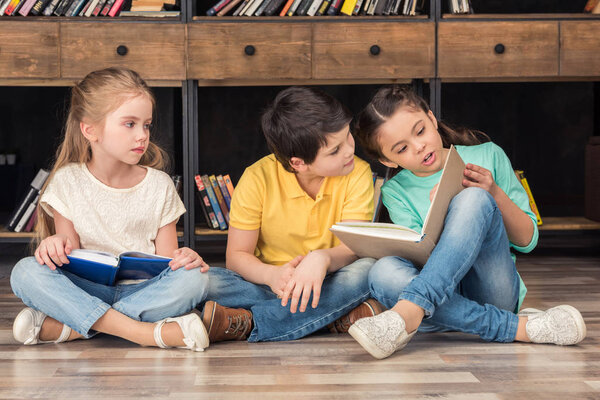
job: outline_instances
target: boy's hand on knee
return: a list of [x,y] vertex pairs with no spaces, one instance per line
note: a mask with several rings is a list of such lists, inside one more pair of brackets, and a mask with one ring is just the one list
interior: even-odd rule
[[329,263],[329,258],[324,254],[318,251],[314,251],[305,256],[304,258],[296,268],[292,276],[284,290],[281,303],[284,308],[291,297],[290,308],[290,312],[295,313],[298,309],[298,303],[300,302],[299,312],[304,312],[310,299],[311,294],[313,295],[312,308],[316,308],[320,299],[321,287],[326,274]]
[[176,270],[182,267],[188,270],[200,267],[202,273],[209,271],[209,265],[193,250],[187,247],[183,247],[175,250],[173,259],[168,263],[172,270]]
[[59,266],[69,263],[67,256],[71,251],[73,247],[71,241],[67,236],[59,234],[50,236],[41,241],[39,245],[35,251],[34,255],[38,263],[42,265],[47,265],[51,270],[55,270]]
[[270,288],[277,296],[281,298],[286,287],[289,281],[292,277],[296,267],[297,267],[304,257],[305,256],[297,256],[297,257],[285,264],[274,269],[274,272],[271,277],[271,283],[269,283]]

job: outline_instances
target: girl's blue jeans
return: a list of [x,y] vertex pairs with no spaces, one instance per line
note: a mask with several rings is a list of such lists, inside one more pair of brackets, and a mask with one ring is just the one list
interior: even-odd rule
[[517,333],[518,318],[514,313],[519,297],[520,279],[509,250],[509,243],[501,214],[492,196],[485,190],[478,188],[465,188],[451,201],[442,234],[425,266],[420,271],[408,260],[398,257],[385,257],[376,262],[369,274],[369,283],[372,295],[386,307],[391,308],[400,300],[407,300],[423,308],[426,316],[418,331],[459,331],[478,335],[486,341],[513,342]]
[[208,273],[210,277],[208,292],[206,299],[215,301],[221,305],[228,307],[249,309],[253,314],[254,327],[248,339],[250,342],[267,341],[281,341],[301,338],[326,326],[330,323],[343,316],[370,297],[370,293],[367,281],[369,271],[375,260],[367,257],[356,261],[325,277],[322,286],[320,299],[317,308],[311,308],[312,295],[305,312],[290,313],[290,300],[285,308],[281,304],[281,299],[267,286],[254,284],[243,279],[239,274],[224,268],[211,268]]
[[34,257],[28,257],[19,261],[13,269],[10,279],[13,292],[27,305],[63,323],[87,338],[92,337],[91,326],[111,308],[137,321],[154,322],[169,317],[174,317],[187,313],[204,300],[208,283],[208,275],[197,269],[187,270],[181,268],[174,271],[168,268],[156,277],[137,284],[108,286],[89,281],[59,268],[53,271],[48,266],[39,264]]

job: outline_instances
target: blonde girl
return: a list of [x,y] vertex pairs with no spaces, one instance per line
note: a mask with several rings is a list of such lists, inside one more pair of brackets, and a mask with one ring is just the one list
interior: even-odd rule
[[359,320],[348,330],[354,338],[376,358],[384,358],[403,348],[417,331],[438,331],[453,330],[479,335],[483,340],[503,342],[518,341],[567,345],[579,343],[586,336],[586,327],[579,311],[566,304],[544,311],[529,309],[518,314],[526,289],[516,270],[511,248],[521,252],[530,252],[537,245],[538,234],[535,216],[529,207],[527,195],[515,176],[510,162],[500,147],[491,142],[477,144],[490,139],[481,133],[465,130],[454,130],[436,119],[425,101],[407,88],[399,87],[381,88],[359,117],[356,133],[367,153],[388,167],[403,169],[382,187],[382,198],[393,222],[420,231],[450,147],[453,143],[466,164],[462,183],[465,189],[455,196],[449,207],[441,237],[426,264],[421,269],[399,255],[382,258],[374,264],[369,274],[370,294],[390,310],[376,316]]
[[[98,332],[114,335],[144,346],[181,347],[198,351],[208,346],[208,335],[199,317],[190,311],[204,299],[208,279],[205,273],[209,267],[196,252],[188,248],[177,248],[176,223],[185,210],[168,175],[161,171],[166,161],[164,152],[149,139],[155,102],[151,90],[136,72],[122,68],[108,68],[90,73],[72,89],[70,107],[63,140],[57,152],[56,159],[47,183],[40,196],[37,227],[38,241],[35,256],[19,260],[11,274],[11,285],[14,292],[28,306],[18,314],[13,325],[13,333],[16,340],[27,345],[49,342],[55,343],[89,338]],[[112,287],[91,282],[63,270],[61,266],[69,261],[66,255],[78,248],[96,249],[116,254],[129,250],[143,251],[172,258],[167,269],[157,276],[146,281],[120,282]]]

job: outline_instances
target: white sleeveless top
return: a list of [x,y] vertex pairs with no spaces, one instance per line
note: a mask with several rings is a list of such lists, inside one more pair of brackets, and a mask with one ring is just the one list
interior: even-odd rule
[[142,181],[130,188],[118,189],[107,186],[92,175],[85,164],[71,163],[57,170],[40,199],[41,206],[53,217],[51,207],[73,223],[75,230],[79,235],[81,248],[100,250],[116,254],[126,251],[140,251],[155,254],[154,240],[160,228],[176,220],[185,212],[185,208],[177,193],[171,178],[164,172],[148,167],[146,175]]

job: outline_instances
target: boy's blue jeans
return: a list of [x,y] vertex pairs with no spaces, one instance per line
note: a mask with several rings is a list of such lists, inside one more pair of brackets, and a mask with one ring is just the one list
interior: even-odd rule
[[221,305],[227,307],[249,309],[253,314],[254,327],[248,339],[250,342],[267,341],[279,341],[299,339],[324,327],[347,313],[370,297],[370,293],[367,281],[369,271],[375,260],[367,257],[356,261],[325,277],[322,287],[320,299],[317,308],[313,309],[311,305],[312,296],[305,312],[296,311],[293,315],[290,311],[290,300],[285,308],[281,304],[281,300],[271,290],[268,286],[254,284],[243,279],[239,274],[224,268],[211,268],[208,273],[210,278],[208,292],[206,299],[215,301]]
[[208,275],[199,269],[186,270],[182,268],[172,271],[169,267],[156,277],[137,284],[108,286],[92,282],[60,269],[60,267],[53,271],[48,266],[39,264],[34,257],[28,257],[19,261],[13,269],[10,279],[13,292],[27,305],[65,324],[87,338],[94,334],[90,330],[93,324],[111,308],[138,321],[153,322],[169,317],[175,317],[189,312],[200,302],[204,300],[208,283]]
[[386,257],[377,261],[369,275],[369,283],[373,297],[390,309],[400,300],[405,299],[424,309],[426,317],[420,327],[419,331],[435,331],[452,330],[475,334],[488,341],[513,342],[517,333],[518,318],[514,313],[519,297],[520,280],[509,250],[509,243],[501,214],[492,196],[485,190],[478,188],[466,188],[453,199],[448,210],[442,235],[426,264],[420,272],[410,261],[397,257]]

